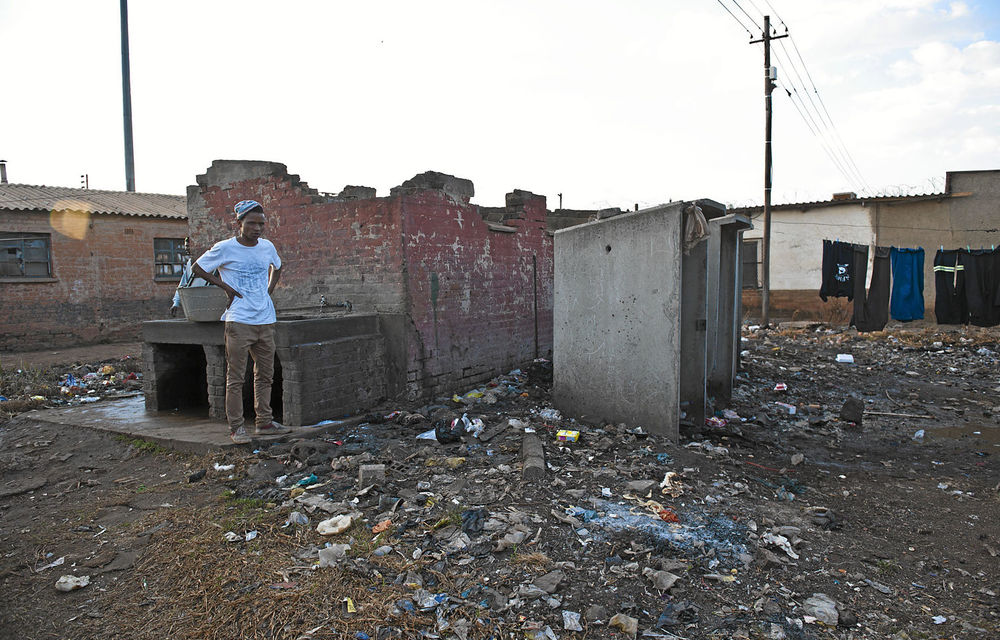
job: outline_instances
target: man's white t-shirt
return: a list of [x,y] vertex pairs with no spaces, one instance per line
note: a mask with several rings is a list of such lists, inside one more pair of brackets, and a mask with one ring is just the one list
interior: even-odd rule
[[281,261],[273,244],[268,240],[260,238],[255,246],[249,247],[241,244],[234,237],[217,243],[197,260],[197,264],[208,273],[217,269],[222,280],[243,296],[235,297],[231,305],[223,314],[221,320],[253,325],[270,324],[276,321],[275,308],[268,292],[269,267],[273,265],[277,269],[281,269]]

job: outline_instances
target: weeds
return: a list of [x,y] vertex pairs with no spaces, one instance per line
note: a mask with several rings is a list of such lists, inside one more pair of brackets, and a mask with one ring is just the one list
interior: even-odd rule
[[162,445],[157,443],[139,438],[135,438],[124,434],[119,434],[114,436],[115,440],[124,444],[132,447],[139,453],[151,455],[164,455],[170,453],[169,449]]

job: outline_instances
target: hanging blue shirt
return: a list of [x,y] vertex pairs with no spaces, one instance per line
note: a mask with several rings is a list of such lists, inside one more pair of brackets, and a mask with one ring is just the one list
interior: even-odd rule
[[890,255],[892,274],[892,288],[890,300],[890,313],[893,319],[904,322],[924,318],[923,282],[924,272],[924,250],[920,248],[902,248],[892,247]]

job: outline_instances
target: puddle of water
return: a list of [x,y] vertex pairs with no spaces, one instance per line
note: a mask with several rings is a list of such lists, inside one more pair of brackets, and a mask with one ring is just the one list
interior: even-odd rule
[[992,426],[965,425],[952,427],[930,428],[926,430],[927,434],[934,437],[957,439],[969,438],[982,440],[996,446],[1000,446],[1000,427]]

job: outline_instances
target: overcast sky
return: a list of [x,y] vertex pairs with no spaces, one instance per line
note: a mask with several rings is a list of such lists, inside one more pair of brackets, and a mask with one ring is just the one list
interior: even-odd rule
[[[722,3],[759,38],[762,12],[769,13],[779,35],[787,27],[793,38],[773,43],[779,85],[774,94],[774,197],[775,203],[827,199],[836,191],[923,192],[941,190],[946,170],[1000,169],[1000,0],[858,0],[718,0],[416,1],[131,0],[129,15],[137,191],[180,194],[217,158],[281,161],[316,189],[337,192],[346,184],[374,186],[380,195],[419,172],[437,170],[473,180],[479,205],[501,206],[505,193],[517,187],[545,195],[554,209],[561,191],[566,208],[629,207],[704,196],[737,206],[763,202],[763,50],[723,7]],[[0,25],[5,89],[0,104],[0,158],[7,159],[10,182],[79,187],[81,174],[89,174],[91,188],[125,190],[118,0],[0,0]]]

